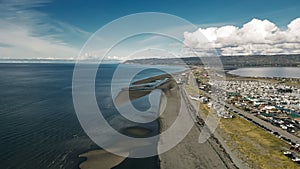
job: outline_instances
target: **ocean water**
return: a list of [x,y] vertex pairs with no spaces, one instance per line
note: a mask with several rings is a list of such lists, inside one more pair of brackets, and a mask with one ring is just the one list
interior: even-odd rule
[[[74,64],[34,63],[8,63],[0,65],[0,160],[1,168],[12,169],[64,168],[70,169],[77,168],[84,159],[78,157],[79,154],[95,149],[100,149],[97,145],[90,140],[84,132],[79,123],[74,110],[72,99],[72,79]],[[111,105],[110,89],[110,85],[112,74],[117,65],[115,64],[100,65],[102,72],[97,74],[95,91],[97,100],[107,107],[102,110],[109,116],[115,113],[113,107],[107,105]],[[157,167],[157,157],[145,159],[126,159],[118,168],[130,168],[134,167],[143,168],[150,168]],[[140,79],[164,73],[156,68],[141,72],[135,79]],[[148,103],[146,98],[141,98],[134,103],[138,109],[147,109]],[[138,65],[121,65],[133,69],[139,67]],[[170,71],[177,71],[180,69],[170,67]]]
[[227,72],[230,74],[246,77],[274,77],[293,78],[300,78],[300,67],[259,67],[255,68],[254,67],[250,68],[241,68]]

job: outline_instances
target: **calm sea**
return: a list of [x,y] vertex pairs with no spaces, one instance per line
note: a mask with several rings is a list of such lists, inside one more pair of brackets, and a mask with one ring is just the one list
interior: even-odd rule
[[258,67],[254,68],[241,68],[227,72],[230,74],[246,77],[275,77],[294,78],[300,78],[300,67]]
[[[7,64],[0,64],[0,158],[1,168],[25,169],[62,168],[72,169],[77,167],[84,159],[78,158],[78,155],[87,151],[99,148],[86,135],[82,129],[78,121],[73,107],[72,96],[72,79],[74,64],[59,64],[15,63]],[[96,98],[107,106],[103,110],[107,115],[114,114],[114,108],[106,105],[111,105],[110,88],[110,83],[112,75],[117,65],[115,64],[106,64],[101,66],[101,73],[97,73],[96,86]],[[157,167],[157,164],[152,162],[158,161],[157,157],[145,159],[128,159],[119,168],[130,168],[133,166],[139,168],[152,168]],[[163,73],[157,69],[150,69],[137,75],[136,79],[148,77]],[[137,108],[142,109],[146,109],[148,105],[145,97],[136,101]],[[138,67],[137,65],[121,65],[133,69]],[[170,67],[170,71],[178,71],[179,69]]]

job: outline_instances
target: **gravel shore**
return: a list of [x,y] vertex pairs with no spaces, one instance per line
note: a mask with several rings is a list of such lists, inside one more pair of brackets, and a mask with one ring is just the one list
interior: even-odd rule
[[[161,169],[208,169],[212,168],[217,169],[226,169],[228,168],[233,169],[237,168],[218,140],[213,136],[203,143],[202,144],[198,143],[198,138],[201,130],[201,126],[195,123],[195,124],[188,134],[179,144],[169,151],[165,153],[159,155]],[[161,131],[167,130],[172,124],[176,115],[176,111],[170,110],[165,110],[161,115],[160,121],[161,125]],[[190,107],[192,106],[183,89],[179,89],[180,93],[176,93],[176,90],[168,92],[166,97],[172,98],[176,98],[176,94],[179,94],[181,99],[185,103],[181,105],[184,106],[183,112],[185,111],[192,116],[196,112],[191,112]],[[159,140],[163,142],[165,140]]]

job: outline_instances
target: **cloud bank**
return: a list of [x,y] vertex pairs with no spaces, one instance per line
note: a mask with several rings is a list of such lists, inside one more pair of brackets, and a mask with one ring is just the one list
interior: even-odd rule
[[[281,30],[273,23],[267,20],[252,19],[251,21],[245,24],[241,28],[234,26],[230,25],[219,27],[211,27],[203,29],[201,28],[194,32],[184,32],[184,44],[189,47],[195,50],[200,52],[205,51],[212,49],[216,49],[219,55],[263,55],[286,54],[300,54],[300,18],[298,18],[289,23],[286,30]],[[205,36],[209,42],[208,43],[203,41],[203,36]]]

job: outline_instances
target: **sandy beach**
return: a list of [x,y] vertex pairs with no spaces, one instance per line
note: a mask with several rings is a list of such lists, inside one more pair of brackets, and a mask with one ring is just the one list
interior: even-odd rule
[[[152,157],[140,159],[136,159],[123,157],[118,156],[104,150],[93,150],[80,155],[78,156],[86,158],[86,161],[80,164],[80,169],[108,169],[112,168],[116,169],[131,168],[137,168],[141,167],[146,169],[159,168],[159,162],[158,157]],[[124,89],[119,93],[115,99],[115,102],[118,106],[134,100],[140,98],[149,94],[152,90],[147,89],[143,90],[137,90],[130,88]],[[153,129],[140,126],[136,126],[134,127],[128,127],[124,128],[119,132],[128,136],[139,138],[143,137],[147,137],[153,135]],[[150,83],[157,80],[163,79],[171,75],[159,75],[161,76],[156,76],[138,81],[132,84],[143,84]],[[168,93],[169,88],[171,88],[174,84],[174,82],[170,83],[170,81],[162,84],[157,87],[157,89],[160,89],[166,93]],[[120,143],[120,145],[116,145],[115,147],[122,150],[126,151],[126,147],[121,146],[129,143]],[[129,98],[127,97],[129,93]]]
[[[229,156],[224,150],[216,138],[212,137],[204,143],[200,144],[198,142],[198,137],[200,133],[201,127],[195,123],[191,130],[183,140],[179,144],[169,151],[159,155],[160,168],[165,169],[185,169],[183,168],[192,169],[201,168],[206,169],[215,168],[219,169],[230,168],[236,168]],[[141,84],[151,82],[168,77],[168,81],[158,86],[157,88],[162,90],[164,94],[164,98],[161,98],[161,102],[164,102],[166,98],[168,103],[160,105],[166,105],[166,107],[160,107],[161,110],[159,120],[160,132],[167,130],[174,122],[178,114],[178,110],[182,102],[183,110],[187,114],[192,115],[196,112],[191,112],[191,104],[185,93],[181,87],[177,85],[175,80],[169,77],[171,75],[162,75],[154,77],[136,82],[134,84]],[[88,159],[79,166],[83,169],[110,168],[116,168],[126,161],[126,158],[117,156],[102,150],[94,150],[80,155],[80,157],[85,157]],[[125,131],[131,136],[137,136],[141,137],[150,133],[148,129],[142,128],[129,128]],[[148,94],[152,91],[134,90],[125,90],[124,92],[129,92],[130,96],[130,100],[133,100]],[[128,101],[122,92],[121,92],[116,99],[119,104],[121,104]],[[160,139],[159,142],[163,142],[167,140]]]
[[110,169],[115,166],[119,164],[123,161],[124,161],[125,157],[121,157],[105,151],[106,150],[94,150],[80,155],[79,157],[85,157],[87,160],[85,162],[81,163],[79,167],[82,169]]

